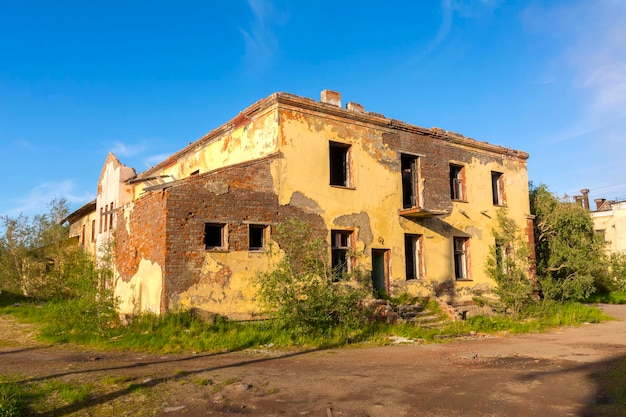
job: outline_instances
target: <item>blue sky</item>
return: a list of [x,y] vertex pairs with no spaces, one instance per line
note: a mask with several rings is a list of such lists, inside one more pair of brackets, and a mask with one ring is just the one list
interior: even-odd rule
[[341,91],[343,102],[355,101],[371,111],[424,127],[440,127],[479,140],[530,152],[529,177],[535,184],[544,183],[559,194],[577,194],[582,187],[591,189],[590,198],[626,196],[626,0],[511,1],[486,0],[398,1],[287,0],[173,1],[4,1],[0,6],[0,215],[45,213],[52,198],[67,198],[73,210],[95,197],[98,176],[109,150],[139,173],[237,115],[240,110],[275,91],[283,91],[316,99],[323,88]]

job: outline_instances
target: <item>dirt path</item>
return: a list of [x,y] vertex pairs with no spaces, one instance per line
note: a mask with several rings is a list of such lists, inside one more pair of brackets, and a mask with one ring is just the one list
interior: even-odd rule
[[[61,416],[220,416],[243,415],[270,416],[371,417],[404,416],[559,416],[626,415],[626,408],[620,408],[606,398],[602,375],[607,375],[618,361],[626,361],[626,306],[602,306],[606,313],[620,319],[602,324],[591,324],[540,334],[460,340],[445,344],[411,345],[282,353],[262,350],[183,356],[155,356],[132,353],[102,352],[27,344],[20,346],[0,346],[0,374],[19,375],[23,381],[67,380],[94,383],[96,387],[88,403],[58,408],[50,415]],[[0,316],[0,333],[5,341],[12,321]],[[626,401],[626,374],[621,391]]]

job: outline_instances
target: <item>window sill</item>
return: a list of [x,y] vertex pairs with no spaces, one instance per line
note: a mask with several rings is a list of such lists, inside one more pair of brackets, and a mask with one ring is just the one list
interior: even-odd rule
[[468,200],[467,200],[451,199],[452,202],[461,203],[468,203]]
[[330,184],[330,187],[342,189],[352,190],[356,190],[356,187],[352,186],[348,186],[336,185]]
[[455,281],[458,282],[472,282],[473,280],[474,279],[466,278],[455,278]]
[[226,248],[206,248],[205,250],[206,252],[219,253],[226,253],[230,251]]

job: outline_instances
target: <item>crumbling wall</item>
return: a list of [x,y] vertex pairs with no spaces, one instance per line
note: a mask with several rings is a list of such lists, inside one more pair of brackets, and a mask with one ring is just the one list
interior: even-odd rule
[[120,309],[122,313],[131,314],[147,311],[159,314],[164,312],[163,301],[164,280],[166,229],[166,197],[160,192],[155,192],[146,195],[132,203],[124,206],[118,213],[117,221],[118,225],[115,230],[115,261],[116,265],[115,294],[121,300]]

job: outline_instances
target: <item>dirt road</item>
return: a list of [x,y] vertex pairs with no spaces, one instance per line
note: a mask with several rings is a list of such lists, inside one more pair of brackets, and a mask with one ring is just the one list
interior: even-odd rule
[[[615,373],[610,373],[617,363],[626,361],[626,306],[602,306],[606,313],[621,320],[562,329],[542,334],[465,339],[442,344],[421,345],[417,344],[367,348],[323,350],[285,353],[269,350],[251,350],[219,354],[160,356],[69,349],[63,346],[46,347],[23,340],[20,347],[12,346],[0,348],[0,373],[4,375],[20,375],[23,381],[61,380],[97,383],[88,402],[55,409],[51,415],[94,416],[229,416],[233,415],[346,417],[431,416],[565,416],[626,415],[626,406],[620,406],[607,393],[615,390]],[[18,331],[4,317],[0,322],[4,337]],[[618,390],[624,396],[617,401],[626,401],[626,373]],[[612,375],[611,386],[605,386],[605,375]]]

